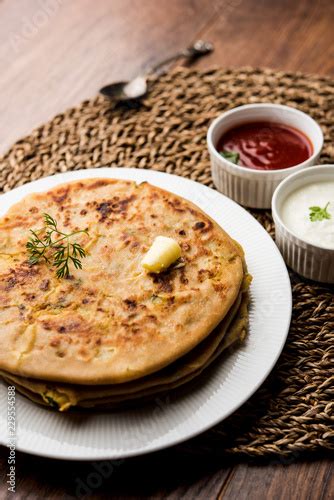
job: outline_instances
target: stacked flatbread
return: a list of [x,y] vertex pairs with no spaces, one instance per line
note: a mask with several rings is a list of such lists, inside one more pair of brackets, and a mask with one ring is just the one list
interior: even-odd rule
[[[248,319],[248,288],[250,281],[241,247],[195,205],[175,195],[146,183],[106,179],[89,179],[62,185],[45,193],[32,194],[14,206],[0,221],[0,375],[33,401],[65,411],[71,407],[112,407],[132,401],[138,403],[185,384],[196,377],[228,347],[243,340],[246,335]],[[56,277],[54,268],[43,262],[32,265],[28,264],[26,246],[30,229],[39,230],[43,224],[43,213],[47,213],[57,220],[59,228],[67,233],[86,228],[89,234],[78,234],[75,239],[88,252],[81,269],[75,269],[69,278],[61,279]],[[141,260],[157,236],[167,236],[176,240],[182,248],[181,259],[161,274],[148,273],[141,267]]]

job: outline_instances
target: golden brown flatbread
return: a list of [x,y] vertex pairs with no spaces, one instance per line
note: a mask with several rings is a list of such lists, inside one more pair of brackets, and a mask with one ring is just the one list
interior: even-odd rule
[[16,386],[17,390],[35,402],[56,408],[63,411],[75,406],[87,408],[108,408],[132,401],[151,399],[189,382],[199,375],[206,368],[225,350],[238,342],[242,342],[246,335],[248,323],[248,293],[243,292],[222,323],[199,345],[191,352],[168,367],[141,380],[118,385],[87,387],[79,385],[48,383],[32,379],[28,379],[2,372],[1,374],[8,383]]
[[[217,224],[193,204],[175,195],[146,183],[138,184],[131,181],[103,179],[90,179],[67,184],[47,192],[30,195],[13,207],[0,221],[0,369],[11,374],[48,381],[86,385],[117,384],[128,383],[159,371],[191,351],[206,338],[226,316],[238,298],[245,273],[242,250]],[[77,240],[86,249],[88,256],[83,262],[83,269],[75,270],[69,279],[58,280],[53,269],[44,264],[28,265],[25,247],[31,228],[36,230],[42,226],[42,215],[45,211],[55,218],[63,231],[70,232],[79,229],[87,229],[90,236],[80,235]],[[139,263],[157,235],[169,236],[177,240],[182,249],[183,267],[170,269],[158,276],[143,271]]]

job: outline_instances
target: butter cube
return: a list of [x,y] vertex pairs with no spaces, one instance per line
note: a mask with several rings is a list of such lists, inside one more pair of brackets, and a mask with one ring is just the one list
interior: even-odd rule
[[144,268],[150,272],[159,273],[165,270],[181,256],[181,249],[177,241],[172,238],[161,236],[157,236],[152,245],[145,255],[141,263]]

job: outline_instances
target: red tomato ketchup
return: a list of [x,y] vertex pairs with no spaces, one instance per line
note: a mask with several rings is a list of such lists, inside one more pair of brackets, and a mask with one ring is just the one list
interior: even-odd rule
[[217,149],[218,153],[237,153],[237,164],[248,168],[262,170],[276,170],[291,167],[303,162],[309,158],[313,152],[313,147],[311,142],[305,134],[295,128],[281,124],[269,122],[251,122],[239,125],[231,129],[224,133],[218,142]]

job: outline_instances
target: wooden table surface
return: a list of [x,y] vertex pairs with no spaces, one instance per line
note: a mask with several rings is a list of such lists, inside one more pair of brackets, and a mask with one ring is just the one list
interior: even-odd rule
[[[132,77],[147,63],[151,63],[184,47],[197,38],[209,39],[215,46],[214,53],[197,63],[201,68],[217,64],[224,67],[257,66],[334,75],[334,2],[330,0],[173,0],[44,0],[0,0],[0,58],[2,71],[0,77],[0,147],[2,153],[16,140],[57,113],[95,94],[100,86],[114,80]],[[173,448],[150,456],[103,464],[99,472],[96,464],[48,460],[17,453],[17,492],[14,498],[68,498],[84,496],[91,498],[170,498],[279,499],[334,499],[333,465],[328,457],[313,457],[306,459],[234,462],[218,457],[191,456]],[[0,499],[7,498],[7,449],[0,446]],[[92,477],[97,482],[92,487]]]

